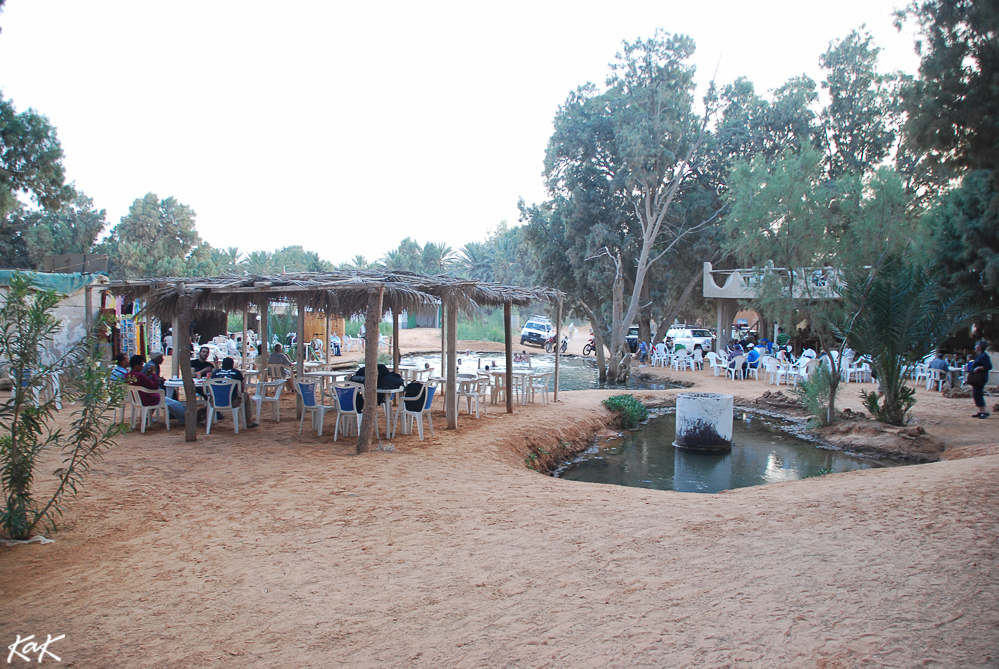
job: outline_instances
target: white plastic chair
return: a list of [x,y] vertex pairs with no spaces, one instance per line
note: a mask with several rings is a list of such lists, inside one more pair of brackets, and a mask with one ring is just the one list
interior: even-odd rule
[[532,375],[528,378],[528,386],[532,402],[535,395],[540,393],[542,397],[542,403],[548,405],[548,390],[549,382],[552,372]]
[[206,420],[206,434],[210,434],[211,427],[214,421],[216,412],[231,411],[235,433],[239,434],[239,423],[241,411],[241,407],[236,407],[231,404],[240,384],[236,379],[215,378],[207,380],[206,394],[208,398],[208,404]]
[[735,380],[737,375],[739,379],[744,379],[744,375],[742,367],[746,360],[745,356],[741,355],[737,355],[726,367],[726,373],[727,377]]
[[720,360],[718,354],[712,351],[707,353],[706,357],[715,377],[719,376],[721,371],[724,367],[724,365]]
[[295,385],[296,392],[302,399],[304,410],[301,417],[299,434],[301,434],[305,418],[306,412],[311,413],[312,417],[313,429],[317,430],[317,436],[322,436],[323,426],[326,411],[335,411],[336,407],[321,404],[322,391],[317,392],[318,382],[314,381],[302,381],[296,380]]
[[[279,404],[281,392],[285,383],[282,379],[275,381],[258,381],[255,387],[255,394],[249,398],[255,405],[255,422],[259,423],[262,407],[265,403],[270,404],[272,412],[272,419],[276,422],[280,422],[280,413]],[[274,395],[268,395],[268,389],[274,389]]]
[[475,406],[475,417],[479,418],[479,409],[481,404],[483,415],[487,415],[487,405],[489,404],[484,401],[489,391],[489,382],[488,378],[478,377],[477,379],[463,382],[460,386],[459,393],[459,405],[461,396],[466,399],[466,413],[471,415],[473,402]]
[[693,368],[696,370],[703,370],[704,361],[704,357],[702,349],[698,348],[694,350],[692,360]]
[[[161,411],[168,432],[170,429],[170,417],[165,400],[165,391],[161,389],[156,391],[149,390],[138,386],[129,386],[130,402],[132,406],[132,421],[131,425],[134,430],[135,424],[135,414],[138,410],[141,429],[141,433],[144,433],[151,413],[155,420],[156,411]],[[146,406],[142,402],[142,394],[154,395],[158,396],[158,404]]]

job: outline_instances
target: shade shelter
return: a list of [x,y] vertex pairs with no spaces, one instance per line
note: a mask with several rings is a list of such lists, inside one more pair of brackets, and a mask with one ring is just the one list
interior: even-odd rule
[[[245,313],[255,306],[261,314],[261,339],[267,341],[266,323],[268,304],[273,301],[286,301],[298,304],[297,373],[303,375],[305,351],[304,315],[306,308],[347,317],[364,314],[366,321],[365,364],[368,369],[376,368],[378,347],[378,324],[384,311],[393,312],[394,347],[393,360],[398,365],[399,353],[397,316],[399,312],[437,303],[444,307],[448,345],[446,379],[448,428],[457,426],[456,327],[458,310],[474,315],[483,306],[504,306],[508,384],[512,367],[511,307],[548,299],[556,306],[560,325],[563,294],[553,289],[516,287],[442,275],[429,276],[399,271],[365,272],[307,272],[273,275],[224,276],[201,278],[153,278],[113,282],[106,288],[117,294],[145,300],[147,312],[164,320],[174,320],[174,333],[186,333],[195,310],[207,309]],[[367,452],[373,435],[377,375],[368,373],[365,382],[365,406],[357,452]],[[188,441],[196,440],[196,409],[193,400],[188,402],[185,434]],[[189,365],[179,365],[187,398],[196,396]],[[178,336],[174,346],[181,361],[191,357],[191,344],[187,337]],[[512,413],[512,402],[508,393],[506,410]],[[559,364],[556,356],[556,400]]]

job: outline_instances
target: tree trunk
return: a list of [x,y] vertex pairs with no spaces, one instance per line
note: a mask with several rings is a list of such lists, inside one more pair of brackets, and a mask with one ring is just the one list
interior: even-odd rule
[[446,397],[447,403],[446,407],[447,429],[457,429],[458,393],[456,376],[457,372],[457,334],[456,330],[457,322],[457,308],[455,299],[449,299],[446,305],[447,335],[447,344],[448,348],[446,376]]
[[513,367],[512,348],[512,301],[504,301],[504,308],[505,350],[505,384],[506,412],[512,414],[513,412],[513,405],[512,394],[510,390],[512,387],[512,371]]
[[602,383],[606,382],[607,378],[607,369],[604,351],[604,341],[602,333],[603,329],[603,323],[594,310],[584,301],[580,298],[577,298],[579,305],[586,314],[591,326],[594,337],[594,343],[596,359],[598,371],[598,381]]
[[623,294],[624,283],[621,268],[621,260],[619,255],[616,261],[617,268],[613,288],[612,315],[611,344],[610,349],[610,360],[608,366],[608,379],[610,383],[618,383],[619,373],[619,368],[623,361],[626,354],[625,329],[629,324],[624,324],[622,312],[624,299]]
[[382,300],[383,286],[369,292],[365,320],[365,365],[364,406],[361,425],[356,447],[356,453],[361,454],[369,452],[372,441],[377,438],[375,427],[376,414],[378,410],[377,397],[377,363],[379,332],[378,327],[382,312]]

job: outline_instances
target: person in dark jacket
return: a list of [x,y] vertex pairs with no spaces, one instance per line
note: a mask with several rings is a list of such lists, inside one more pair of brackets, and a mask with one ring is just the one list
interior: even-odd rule
[[[386,365],[382,364],[377,364],[377,371],[378,374],[376,387],[383,390],[400,388],[404,387],[405,383],[404,379],[398,374],[388,369]],[[363,385],[365,381],[365,373],[366,369],[363,365],[350,379],[351,382],[359,383]],[[388,396],[384,394],[377,394],[377,404],[380,405],[385,401]],[[363,394],[359,392],[358,399],[358,409],[363,411]]]
[[983,374],[980,383],[968,383],[972,386],[974,402],[978,412],[971,417],[983,419],[989,417],[990,413],[986,409],[986,404],[984,398],[984,387],[988,380],[989,373],[992,369],[992,364],[991,359],[986,350],[987,346],[984,341],[979,341],[976,345],[976,356],[973,362],[969,363],[968,368],[969,373],[975,372]]

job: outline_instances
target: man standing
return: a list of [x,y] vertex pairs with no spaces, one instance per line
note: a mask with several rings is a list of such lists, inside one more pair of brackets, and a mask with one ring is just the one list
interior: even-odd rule
[[775,342],[779,348],[784,348],[788,343],[790,339],[790,336],[784,332],[783,328],[779,327]]
[[230,333],[226,342],[227,349],[229,356],[235,356],[239,355],[239,346],[234,333]]

